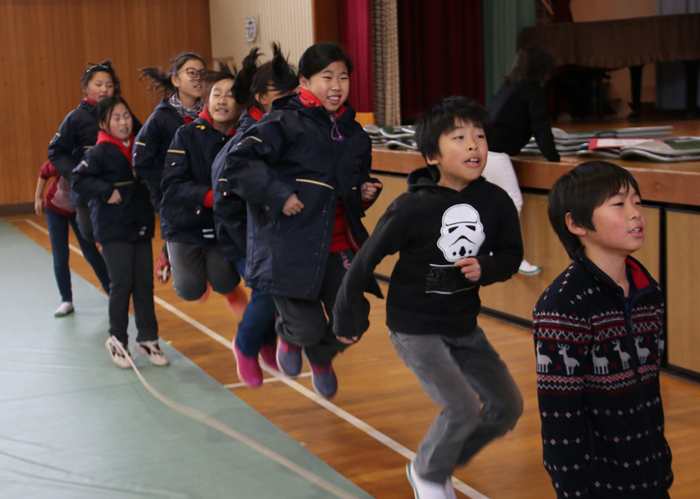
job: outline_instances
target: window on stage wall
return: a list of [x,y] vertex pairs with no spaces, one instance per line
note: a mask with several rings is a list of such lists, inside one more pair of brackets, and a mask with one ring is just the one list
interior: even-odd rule
[[484,104],[484,73],[481,0],[398,0],[399,61],[400,71],[401,115],[404,121],[412,121],[439,98],[454,95],[463,95]]

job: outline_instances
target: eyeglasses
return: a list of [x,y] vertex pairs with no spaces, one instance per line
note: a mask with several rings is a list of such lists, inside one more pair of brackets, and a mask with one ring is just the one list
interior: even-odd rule
[[206,74],[206,70],[197,70],[193,68],[187,68],[181,71],[182,72],[184,71],[187,75],[189,77],[192,79],[200,79]]

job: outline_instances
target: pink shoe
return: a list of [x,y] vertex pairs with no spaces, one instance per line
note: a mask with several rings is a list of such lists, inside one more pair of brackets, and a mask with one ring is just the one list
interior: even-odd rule
[[242,317],[248,302],[248,297],[245,291],[241,285],[238,285],[234,291],[226,295],[225,296],[227,303],[228,308],[233,315]]
[[279,372],[279,367],[277,363],[276,353],[277,347],[275,344],[264,344],[261,348],[260,352],[260,356],[262,360],[269,368]]
[[263,374],[258,361],[258,357],[252,357],[246,356],[240,352],[236,345],[234,340],[233,345],[233,349],[237,364],[237,371],[240,382],[241,381],[252,388],[256,388],[261,386],[263,382]]

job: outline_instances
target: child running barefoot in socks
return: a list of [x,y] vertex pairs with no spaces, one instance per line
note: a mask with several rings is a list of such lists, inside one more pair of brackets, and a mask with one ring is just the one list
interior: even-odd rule
[[[346,102],[352,63],[339,45],[321,42],[306,50],[299,62],[300,95],[280,98],[274,102],[272,110],[247,130],[221,160],[225,162],[223,176],[232,191],[249,203],[246,279],[251,287],[272,293],[278,314],[276,329],[280,340],[277,353],[278,366],[285,375],[296,376],[302,369],[302,349],[311,367],[314,388],[321,397],[332,398],[337,392],[337,379],[332,366],[332,358],[349,346],[336,338],[332,331],[333,317],[332,311],[338,287],[355,254],[368,235],[361,221],[365,209],[376,197],[381,184],[370,179],[371,147],[369,137],[354,119],[355,113]],[[372,291],[381,295],[378,285],[373,280]]]
[[[75,218],[75,208],[70,204],[71,184],[59,174],[48,160],[41,168],[35,194],[35,212],[39,217],[46,211],[46,216],[53,257],[55,278],[61,297],[61,304],[54,314],[55,317],[64,317],[74,312],[72,293],[71,275],[69,264],[70,251],[69,246],[69,228],[71,226],[85,258],[92,266],[105,292],[109,295],[110,285],[108,271],[103,259],[94,242],[89,242],[82,237]],[[45,203],[41,200],[48,180],[53,177],[55,179],[46,192]]]
[[479,287],[506,280],[516,273],[523,254],[517,211],[507,193],[481,176],[487,159],[486,112],[480,105],[463,97],[451,97],[438,102],[419,119],[416,125],[416,141],[429,166],[413,171],[408,177],[409,189],[392,203],[378,222],[374,232],[356,256],[342,283],[335,304],[333,330],[343,341],[356,341],[368,327],[368,306],[363,294],[377,264],[387,255],[399,252],[400,256],[392,273],[386,307],[386,320],[391,340],[400,356],[417,377],[429,397],[442,408],[420,445],[415,460],[407,466],[408,477],[418,499],[455,499],[451,476],[456,466],[464,465],[485,446],[514,427],[523,410],[521,395],[507,368],[477,323],[480,308]]
[[[241,276],[245,276],[246,258],[247,208],[245,201],[230,190],[225,179],[219,182],[224,161],[218,159],[225,157],[227,148],[236,142],[249,127],[269,111],[274,100],[294,93],[298,85],[298,77],[283,55],[278,45],[273,43],[273,59],[258,67],[256,62],[259,55],[257,47],[243,60],[241,71],[237,73],[233,91],[236,101],[246,108],[237,124],[235,137],[218,157],[212,168],[212,181],[215,188],[213,195],[214,213],[217,229],[217,242],[225,258],[233,263]],[[258,356],[270,369],[279,370],[276,359],[277,337],[275,330],[275,306],[272,296],[265,291],[253,287],[249,302],[231,347],[236,360],[239,379],[251,387],[262,386],[263,375]]]
[[[547,95],[544,88],[554,73],[555,67],[554,59],[546,49],[538,46],[526,46],[518,51],[510,73],[506,79],[504,84],[493,98],[490,111],[493,128],[489,141],[489,152],[487,165],[482,174],[486,179],[504,189],[512,199],[519,213],[523,204],[522,196],[510,157],[518,155],[533,135],[542,154],[551,162],[578,163],[578,159],[571,157],[560,157],[555,144],[548,115]],[[523,259],[519,268],[520,273],[526,275],[535,275],[541,273],[541,268]]]
[[96,239],[102,246],[103,253],[112,281],[109,297],[109,338],[106,345],[113,362],[121,368],[130,368],[129,361],[114,342],[119,341],[128,356],[128,342],[129,302],[132,297],[138,334],[135,350],[147,356],[152,364],[160,366],[169,365],[168,360],[158,345],[158,326],[154,310],[152,249],[151,240],[154,235],[155,216],[149,201],[148,189],[145,183],[134,171],[131,165],[131,149],[133,145],[132,118],[127,103],[120,97],[107,97],[97,105],[97,119],[100,129],[96,146],[90,149],[74,174],[73,186],[76,191],[88,198]]

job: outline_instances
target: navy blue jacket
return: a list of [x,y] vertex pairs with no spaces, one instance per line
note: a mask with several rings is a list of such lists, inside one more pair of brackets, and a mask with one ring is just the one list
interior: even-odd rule
[[[170,104],[167,99],[163,99],[157,106],[140,131],[136,136],[133,152],[133,165],[138,175],[147,181],[153,207],[159,212],[162,199],[161,185],[167,151],[179,127],[183,125],[184,121],[175,108]],[[166,229],[161,222],[162,232]]]
[[[96,143],[98,134],[98,126],[96,120],[96,107],[84,99],[78,107],[69,113],[65,118],[51,142],[48,149],[48,158],[62,177],[71,181],[73,171],[84,157],[86,151]],[[71,204],[75,206],[87,206],[87,200],[79,196],[76,192],[71,191]],[[141,128],[141,124],[136,117],[132,116],[134,134],[138,133]]]
[[[371,140],[355,120],[355,112],[349,107],[336,121],[337,129],[345,140],[335,140],[330,136],[334,124],[323,107],[306,108],[297,95],[276,100],[271,111],[244,133],[240,140],[232,141],[217,157],[216,162],[225,162],[222,170],[231,190],[248,202],[247,259],[246,274],[248,286],[277,295],[310,300],[318,299],[330,249],[338,197],[343,201],[351,242],[357,250],[369,235],[361,222],[366,207],[361,204],[361,185],[370,180],[371,156]],[[294,192],[305,206],[299,214],[289,217],[282,213],[283,204]],[[376,283],[372,281],[372,292],[382,295]]]
[[[228,183],[223,176],[223,169],[226,161],[217,161],[212,167],[211,180],[213,188],[213,207],[217,241],[219,247],[227,262],[246,257],[247,209],[247,203],[229,188]],[[240,139],[245,131],[258,121],[245,110],[241,115],[236,126],[236,134],[232,140],[234,144]]]
[[[149,192],[144,180],[134,176],[130,162],[124,154],[116,145],[109,143],[99,143],[88,151],[83,161],[74,171],[72,187],[80,194],[88,198],[94,230],[95,240],[100,243],[119,242],[133,242],[154,237],[155,215],[149,200]],[[119,190],[122,200],[119,204],[107,204],[115,188]]]
[[211,166],[216,156],[231,137],[221,133],[206,119],[198,117],[194,122],[184,125],[178,129],[167,153],[162,183],[163,198],[160,211],[160,215],[167,230],[161,234],[164,240],[192,244],[212,244],[216,243],[213,208],[204,206],[205,195],[212,188],[211,175]]

